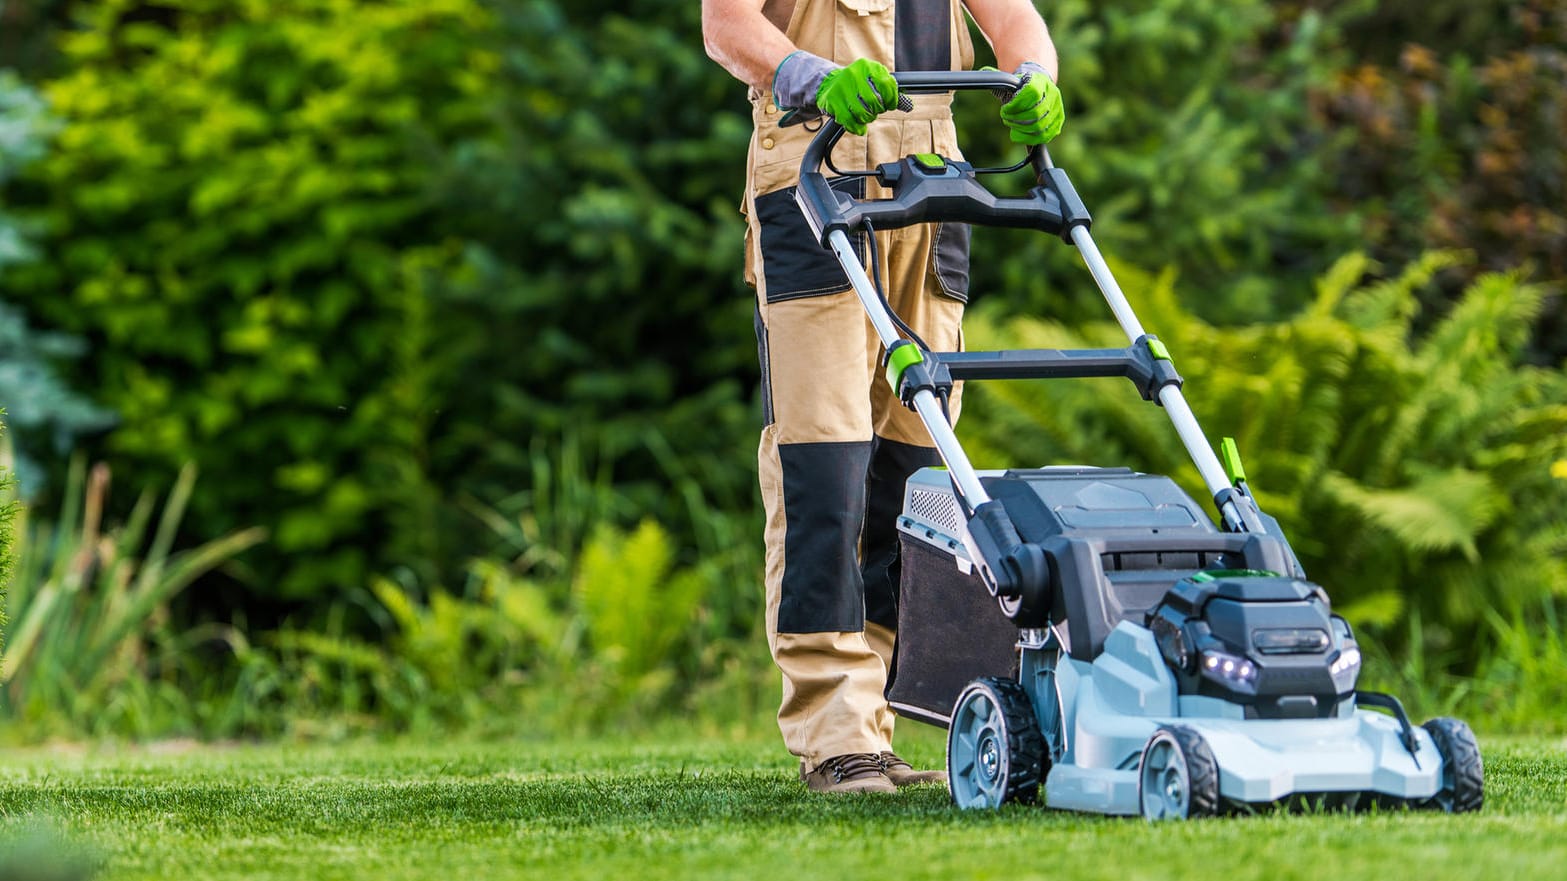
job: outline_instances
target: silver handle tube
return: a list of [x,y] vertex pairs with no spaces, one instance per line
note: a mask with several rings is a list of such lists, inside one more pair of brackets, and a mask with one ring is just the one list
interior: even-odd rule
[[[1217,496],[1222,490],[1232,487],[1229,477],[1205,437],[1188,403],[1178,386],[1167,386],[1159,391],[1159,399],[1211,494]],[[1132,343],[1143,337],[1145,332],[1086,227],[1078,226],[1071,231],[1072,238],[1118,322]],[[1240,516],[1232,504],[1226,504],[1220,514],[1237,531],[1245,531]]]
[[883,346],[889,348],[900,339],[897,329],[876,295],[874,286],[861,263],[861,258],[852,245],[846,233],[841,230],[832,230],[828,236],[828,244],[835,253],[841,266],[845,271],[869,318]]
[[1110,306],[1119,324],[1132,343],[1146,334],[1143,328],[1086,227],[1077,225],[1071,230],[1072,238],[1102,293]]
[[[930,434],[956,488],[971,510],[990,500],[934,394],[925,391],[914,395],[915,408]],[[842,230],[833,230],[828,237],[828,244],[836,254],[884,347],[889,348],[901,339],[892,319],[876,294],[875,289],[847,235]]]
[[[1160,390],[1159,400],[1175,426],[1176,430],[1203,479],[1211,495],[1216,496],[1224,489],[1232,487],[1227,474],[1206,440],[1196,419],[1180,389],[1172,385]],[[1246,530],[1239,513],[1231,503],[1226,503],[1221,510],[1221,515],[1234,531],[1241,532]]]
[[928,429],[953,482],[971,510],[991,500],[962,448],[939,403],[934,394],[928,391],[921,391],[914,396],[915,408]]

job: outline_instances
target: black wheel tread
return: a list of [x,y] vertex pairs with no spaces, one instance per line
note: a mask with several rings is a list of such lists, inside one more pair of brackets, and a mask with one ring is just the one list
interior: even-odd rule
[[988,687],[995,695],[1007,738],[1008,760],[1008,774],[1003,803],[1014,802],[1030,804],[1037,802],[1039,787],[1048,769],[1045,742],[1032,707],[1032,701],[1019,681],[997,677],[985,677],[975,681]]
[[1438,805],[1454,813],[1478,812],[1484,805],[1484,776],[1483,763],[1476,738],[1469,726],[1461,720],[1449,717],[1439,717],[1428,721],[1421,726],[1431,735],[1444,762],[1443,789],[1446,800],[1438,799]]
[[1188,726],[1173,725],[1162,728],[1170,733],[1186,760],[1189,777],[1189,795],[1188,818],[1217,816],[1220,807],[1219,784],[1219,767],[1209,744],[1198,732]]

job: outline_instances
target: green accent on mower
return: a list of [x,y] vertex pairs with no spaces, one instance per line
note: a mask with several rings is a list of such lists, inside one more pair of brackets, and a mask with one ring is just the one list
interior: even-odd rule
[[1222,440],[1220,453],[1225,469],[1233,484],[1239,485],[1247,480],[1235,438],[1227,437]]
[[890,385],[895,392],[899,390],[903,372],[910,366],[924,361],[923,355],[917,346],[912,344],[896,345],[888,352],[887,357],[886,377]]

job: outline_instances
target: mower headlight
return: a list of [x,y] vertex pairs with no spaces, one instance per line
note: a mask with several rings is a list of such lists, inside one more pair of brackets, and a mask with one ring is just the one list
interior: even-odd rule
[[1247,658],[1226,652],[1209,649],[1202,652],[1200,666],[1203,676],[1226,687],[1249,694],[1255,694],[1259,671],[1256,665]]
[[1346,673],[1357,671],[1361,664],[1361,654],[1357,647],[1352,645],[1343,649],[1335,660],[1330,664],[1330,671],[1335,679]]

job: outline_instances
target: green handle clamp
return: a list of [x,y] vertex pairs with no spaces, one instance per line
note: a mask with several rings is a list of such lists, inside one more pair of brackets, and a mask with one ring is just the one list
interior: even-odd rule
[[1230,437],[1224,437],[1221,443],[1220,455],[1225,469],[1233,484],[1238,486],[1246,483],[1246,476],[1235,439]]
[[919,347],[905,340],[894,344],[892,348],[888,350],[886,358],[886,378],[894,393],[901,393],[901,382],[904,371],[909,367],[915,364],[923,363],[924,359]]
[[1147,338],[1147,346],[1152,357],[1156,360],[1160,360],[1174,363],[1173,362],[1167,347],[1163,342],[1155,337],[1151,336]]

